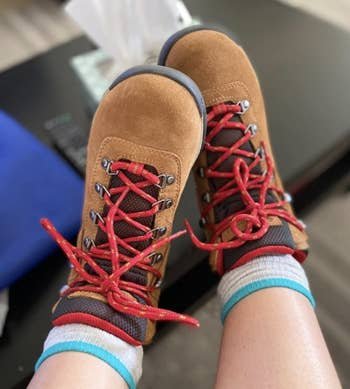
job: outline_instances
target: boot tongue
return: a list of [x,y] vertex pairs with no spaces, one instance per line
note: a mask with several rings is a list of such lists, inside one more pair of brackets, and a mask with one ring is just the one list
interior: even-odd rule
[[[238,193],[229,197],[219,204],[214,207],[215,222],[217,223],[230,215],[232,215],[244,208],[244,204],[240,193]],[[243,136],[242,130],[229,128],[225,128],[215,136],[211,142],[212,146],[219,146],[230,147]],[[249,165],[254,159],[244,156],[232,155],[219,166],[217,170],[221,172],[232,172],[234,162],[237,158],[241,158]],[[209,179],[209,184],[213,193],[214,193],[230,180],[229,179],[217,178]],[[211,165],[223,154],[218,152],[209,152],[208,150],[207,155],[208,165]],[[243,144],[239,149],[250,152],[255,152],[255,151],[250,141]],[[255,200],[258,200],[259,196],[259,190],[251,190],[250,193]],[[259,165],[252,170],[252,173],[259,174],[262,172]],[[231,118],[230,122],[241,122],[240,117],[236,116]],[[220,120],[220,117],[215,120]]]
[[[218,223],[224,219],[244,209],[245,205],[243,201],[241,193],[237,193],[230,196],[216,206],[214,208],[214,212],[215,222]],[[224,128],[212,139],[211,144],[214,146],[219,146],[230,147],[240,139],[241,139],[244,135],[241,129]],[[234,162],[237,158],[241,158],[249,165],[253,162],[253,158],[239,155],[233,154],[224,161],[217,169],[218,171],[225,172],[232,172]],[[209,180],[209,184],[213,193],[214,193],[232,179],[214,178]],[[213,164],[223,154],[219,152],[212,152],[208,151],[207,154],[208,165]],[[242,150],[252,153],[256,152],[250,140],[239,147]],[[222,241],[228,241],[233,239],[233,233],[229,227],[222,235]],[[250,189],[249,192],[254,201],[259,201],[260,195],[260,189]],[[264,203],[272,203],[276,201],[276,197],[274,193],[269,190]],[[259,163],[250,171],[254,174],[262,174],[262,169]],[[242,122],[240,116],[233,116],[229,122]],[[221,118],[221,117],[215,118],[218,122]],[[240,228],[244,229],[246,225],[242,225]]]
[[[224,271],[230,269],[237,260],[244,255],[261,247],[272,247],[271,253],[274,253],[273,247],[280,245],[293,248],[295,245],[289,228],[287,223],[277,218],[270,219],[271,227],[261,239],[246,242],[245,244],[237,248],[231,249],[227,249],[223,251],[223,265]],[[229,197],[214,208],[215,224],[221,221],[225,218],[236,213],[245,207],[241,194],[238,193]],[[242,130],[236,129],[225,128],[215,136],[211,142],[212,146],[219,146],[230,147],[243,136]],[[232,155],[219,166],[217,170],[223,172],[232,172],[233,164],[237,158],[242,158],[249,166],[253,159],[244,156]],[[230,180],[219,178],[209,179],[209,184],[211,189],[214,193]],[[208,166],[214,163],[222,154],[207,151]],[[269,189],[264,203],[272,203],[277,201],[276,195]],[[224,241],[229,241],[233,239],[233,234],[230,228],[222,233],[221,238]],[[255,153],[255,149],[250,141],[249,141],[240,146],[240,149],[250,152]],[[250,189],[249,193],[255,201],[259,201],[260,189]],[[259,163],[252,171],[253,174],[262,174],[262,169]],[[239,116],[234,116],[230,121],[242,122]],[[218,122],[221,117],[215,118]],[[244,224],[241,229],[244,230]]]
[[[120,205],[120,209],[126,213],[140,212],[150,210],[152,206],[149,202],[131,190],[130,190]],[[114,224],[114,231],[121,239],[144,235],[144,232],[124,221],[119,221]],[[159,195],[159,189],[156,185],[151,185],[143,188],[144,192],[157,199]],[[139,217],[137,221],[147,227],[151,228],[154,223],[154,216]],[[118,175],[112,176],[111,177],[109,189],[115,188],[125,185]],[[107,235],[99,228],[95,239],[96,245],[99,245],[107,242]],[[122,172],[134,183],[136,183],[144,180],[144,178],[138,175],[136,175],[127,171]],[[138,250],[144,250],[152,242],[148,241],[141,241],[130,244]],[[149,165],[145,165],[145,169],[153,174],[157,175],[157,172],[155,168]],[[118,200],[119,194],[111,195],[111,200],[114,204]],[[108,214],[109,207],[105,205],[102,215],[104,217]],[[128,254],[124,249],[123,253]]]
[[[120,209],[126,213],[140,212],[150,210],[152,206],[149,202],[131,190],[130,190],[123,200],[120,205]],[[122,239],[144,235],[144,232],[124,221],[118,221],[114,223],[114,231]],[[122,276],[123,280],[140,284],[145,285],[147,280],[147,275],[145,271],[137,268],[132,268]],[[143,188],[144,192],[150,195],[156,199],[158,199],[160,189],[155,185],[151,185]],[[125,185],[118,175],[111,176],[108,190]],[[111,261],[104,259],[96,259],[96,263],[104,269],[107,273],[111,274],[112,270]],[[139,217],[137,221],[147,227],[152,228],[154,224],[155,216]],[[107,242],[107,236],[99,227],[95,239],[96,246]],[[146,241],[142,241],[129,243],[134,248],[141,251],[148,247],[151,243],[151,239]],[[134,184],[144,180],[144,178],[124,170],[123,172]],[[118,248],[119,252],[132,258],[134,255],[124,248],[119,246]],[[144,168],[153,174],[158,175],[157,171],[153,166],[145,165]],[[118,200],[119,194],[111,195],[111,200],[114,204]],[[109,207],[105,205],[102,215],[104,218],[109,211]],[[90,266],[86,265],[87,272],[94,273]]]

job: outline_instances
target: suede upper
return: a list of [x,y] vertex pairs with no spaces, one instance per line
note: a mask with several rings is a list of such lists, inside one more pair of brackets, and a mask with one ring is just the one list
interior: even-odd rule
[[[258,149],[263,140],[267,152],[273,160],[273,156],[269,137],[263,97],[256,74],[244,50],[225,34],[212,30],[203,29],[187,33],[178,39],[169,50],[166,58],[165,65],[184,72],[196,82],[202,93],[208,110],[222,103],[231,104],[246,100],[250,101],[250,108],[238,119],[246,126],[253,123],[259,128],[255,136],[251,138],[250,143],[254,150]],[[300,231],[293,224],[288,224],[296,254],[301,260],[308,248],[307,237],[304,231]],[[198,198],[201,207],[203,207],[203,197],[214,189],[208,179],[200,178],[196,175]],[[202,168],[208,166],[209,152],[203,151],[196,162],[195,169]],[[218,250],[214,250],[210,256],[213,267],[217,270],[217,260],[220,255]],[[232,231],[229,229],[221,235],[219,241],[229,241],[233,238]],[[282,189],[282,183],[276,168],[272,184]],[[276,217],[269,217],[270,226],[282,226],[282,221]],[[215,222],[215,215],[212,209],[208,218],[211,224]],[[283,206],[289,213],[294,214],[289,203]],[[208,241],[212,234],[209,229],[205,229]],[[262,170],[267,167],[263,160],[260,165]]]
[[[190,171],[199,153],[203,136],[203,121],[195,100],[186,88],[178,82],[159,74],[138,74],[123,80],[106,93],[94,117],[89,140],[84,203],[81,228],[78,239],[78,247],[84,249],[84,239],[88,237],[96,240],[98,233],[98,226],[91,221],[90,210],[103,214],[105,204],[96,191],[94,184],[98,183],[108,189],[111,185],[111,178],[101,166],[102,160],[106,158],[113,161],[131,161],[149,166],[153,173],[170,175],[175,178],[172,183],[161,188],[157,192],[158,199],[171,199],[172,203],[170,207],[155,214],[151,227],[155,229],[161,227],[166,227],[165,238],[171,234],[174,215]],[[102,321],[106,324],[104,329],[134,344],[145,344],[150,342],[155,332],[155,322],[147,319],[121,314],[109,307],[104,296],[100,294],[78,291],[60,299],[54,308],[54,324],[59,325],[77,321],[89,314],[96,318],[87,324],[99,326]],[[163,259],[153,265],[163,276],[165,271],[170,246],[166,244],[156,251],[163,255]],[[146,274],[146,279],[140,278],[138,282],[153,286],[157,281],[151,273]],[[149,295],[153,306],[157,307],[160,291],[158,287]],[[68,281],[72,282],[78,275],[73,268]],[[78,319],[73,315],[77,312],[81,314]],[[130,274],[134,281],[137,274]]]

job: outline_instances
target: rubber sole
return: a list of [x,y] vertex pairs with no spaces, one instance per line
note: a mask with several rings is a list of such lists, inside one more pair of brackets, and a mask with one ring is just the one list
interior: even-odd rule
[[129,78],[137,75],[144,74],[153,74],[162,76],[172,80],[176,82],[188,90],[189,93],[191,94],[195,101],[199,112],[202,119],[202,143],[198,154],[204,145],[204,141],[206,133],[206,108],[204,100],[200,91],[198,87],[193,80],[183,73],[177,70],[163,66],[157,65],[141,65],[130,68],[118,76],[108,89],[111,90],[120,83]]
[[239,44],[239,42],[229,30],[227,30],[223,27],[214,26],[210,25],[193,25],[195,26],[190,26],[179,31],[170,36],[164,44],[159,55],[158,64],[165,67],[167,57],[171,49],[176,42],[186,35],[197,31],[208,30],[213,31],[220,32],[230,37],[235,43]]

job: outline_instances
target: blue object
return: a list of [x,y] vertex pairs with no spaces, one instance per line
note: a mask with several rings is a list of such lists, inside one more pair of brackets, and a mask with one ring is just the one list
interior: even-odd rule
[[55,248],[56,244],[42,228],[39,221],[42,216],[50,219],[58,230],[67,238],[73,238],[78,231],[80,225],[83,196],[83,180],[63,160],[47,147],[40,142],[12,118],[0,110],[0,290],[8,286],[38,263],[47,257]]

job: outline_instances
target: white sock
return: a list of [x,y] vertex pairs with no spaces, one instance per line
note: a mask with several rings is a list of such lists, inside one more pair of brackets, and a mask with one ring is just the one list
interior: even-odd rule
[[97,328],[83,324],[69,324],[55,327],[51,330],[44,344],[44,350],[37,363],[35,368],[37,370],[44,360],[55,354],[67,351],[77,351],[90,354],[102,360],[108,364],[122,376],[128,385],[130,389],[135,389],[142,373],[142,368],[143,350],[142,346],[133,346],[111,334]]
[[259,290],[274,287],[282,287],[294,290],[304,295],[314,307],[315,302],[310,290],[307,278],[301,265],[290,255],[281,255],[279,256],[268,256],[258,257],[251,261],[226,273],[222,278],[218,287],[218,292],[221,302],[221,316],[223,321],[234,306],[241,300],[251,294]]

